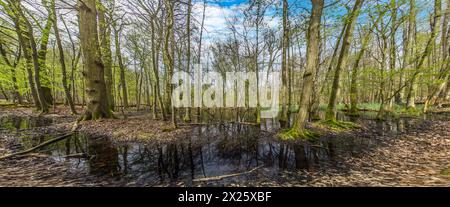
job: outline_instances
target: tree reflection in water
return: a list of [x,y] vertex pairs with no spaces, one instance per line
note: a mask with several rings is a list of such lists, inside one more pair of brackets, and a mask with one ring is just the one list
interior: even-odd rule
[[97,175],[115,175],[119,172],[118,151],[116,147],[114,147],[109,139],[104,137],[89,137],[87,140],[88,146],[88,150],[87,150],[89,158],[88,163],[89,173]]
[[[189,133],[183,137],[169,142],[114,144],[108,138],[77,134],[63,142],[54,145],[45,150],[54,150],[50,154],[60,160],[72,163],[75,168],[82,168],[95,175],[108,175],[128,177],[138,184],[157,184],[163,182],[182,181],[189,184],[194,179],[248,171],[257,167],[263,166],[265,174],[277,175],[282,170],[296,170],[301,169],[312,170],[325,164],[336,165],[342,157],[353,156],[378,145],[377,141],[368,137],[321,137],[317,142],[292,142],[276,140],[270,132],[279,128],[279,122],[272,120],[263,120],[263,124],[259,126],[245,124],[227,123],[197,126]],[[384,120],[383,121],[367,120],[376,130],[384,133],[403,132],[417,123],[414,119]],[[10,128],[19,129],[24,126],[28,127],[45,124],[48,120],[41,121],[25,120],[11,118],[1,120],[2,128]],[[52,137],[33,136],[22,141],[25,146],[34,145]],[[245,175],[233,179],[246,179]]]

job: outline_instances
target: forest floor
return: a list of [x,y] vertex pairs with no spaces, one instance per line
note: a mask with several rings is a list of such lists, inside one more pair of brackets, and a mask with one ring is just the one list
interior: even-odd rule
[[[380,143],[377,147],[356,156],[347,157],[337,164],[310,170],[289,170],[281,171],[275,175],[266,168],[261,168],[245,175],[228,178],[217,181],[196,182],[188,184],[184,182],[165,182],[157,184],[143,184],[121,177],[105,175],[99,176],[91,175],[84,170],[74,169],[66,163],[57,161],[47,154],[39,153],[32,153],[25,156],[0,161],[0,186],[151,186],[219,186],[223,185],[230,186],[450,186],[450,119],[440,119],[424,121],[406,132],[394,135],[377,133],[376,128],[369,128],[347,132],[356,136],[368,136]],[[169,140],[189,133],[190,127],[183,124],[179,129],[173,130],[167,122],[150,120],[150,114],[134,113],[127,113],[128,119],[105,120],[81,123],[78,130],[91,133],[95,132],[112,137],[114,142],[140,142],[145,141],[145,137],[153,137],[156,142]],[[73,115],[66,115],[70,112],[64,107],[57,107],[53,113],[39,116],[54,120],[50,125],[36,127],[39,133],[50,134],[61,134],[72,127],[77,117]],[[11,133],[0,128],[0,156],[23,150],[23,146],[17,142],[17,132]],[[27,107],[0,106],[0,117],[11,116],[19,116],[23,117],[38,116],[33,110]],[[25,128],[17,131],[27,131]]]

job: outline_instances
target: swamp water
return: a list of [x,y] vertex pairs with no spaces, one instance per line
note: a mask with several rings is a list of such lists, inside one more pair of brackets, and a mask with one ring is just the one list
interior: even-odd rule
[[[190,185],[195,179],[225,175],[249,171],[256,168],[261,168],[267,176],[276,176],[282,171],[294,171],[300,169],[313,170],[330,166],[339,166],[339,160],[349,156],[356,156],[379,145],[376,139],[372,136],[375,132],[381,135],[402,133],[422,120],[420,119],[401,119],[381,121],[375,121],[368,115],[357,119],[340,115],[341,120],[351,120],[367,124],[375,127],[372,131],[360,136],[336,137],[321,137],[316,143],[300,144],[279,141],[273,138],[273,131],[279,130],[279,122],[265,119],[260,126],[232,123],[195,126],[192,132],[184,137],[172,142],[163,144],[151,144],[133,143],[115,144],[109,139],[105,137],[94,137],[78,133],[65,140],[43,148],[40,152],[48,155],[59,162],[65,162],[74,170],[83,170],[95,175],[108,175],[128,178],[135,183],[145,185],[157,185],[164,182],[183,182]],[[26,150],[58,135],[51,135],[19,136],[23,130],[36,131],[39,127],[48,126],[55,122],[47,118],[29,118],[9,116],[0,118],[0,133],[9,132],[14,132],[18,134],[18,141]],[[244,175],[231,178],[249,180],[253,179],[254,173],[249,173]]]

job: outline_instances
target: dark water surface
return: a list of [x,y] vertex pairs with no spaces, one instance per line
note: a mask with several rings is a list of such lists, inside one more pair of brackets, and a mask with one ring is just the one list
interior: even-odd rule
[[[113,144],[107,137],[94,137],[79,133],[74,135],[70,138],[42,149],[41,153],[49,154],[55,160],[68,163],[75,170],[84,170],[92,174],[101,175],[123,176],[138,184],[157,184],[163,182],[179,181],[189,183],[194,179],[248,171],[257,167],[262,167],[268,173],[275,176],[281,171],[303,169],[312,170],[329,166],[339,165],[339,160],[349,156],[356,156],[379,145],[373,134],[377,133],[380,135],[401,133],[424,120],[403,118],[381,121],[373,120],[373,114],[368,113],[359,118],[354,118],[340,115],[340,120],[355,121],[372,126],[373,130],[357,136],[339,137],[321,137],[316,143],[291,143],[275,140],[270,132],[279,129],[278,121],[264,120],[261,126],[256,126],[232,123],[208,125],[195,127],[192,133],[176,141],[164,144],[145,144],[139,143]],[[8,116],[0,118],[0,133],[11,132],[18,132],[25,129],[36,130],[40,127],[53,124],[52,119],[31,117],[29,118]],[[42,134],[34,136],[21,136],[17,138],[24,148],[35,146],[55,136]]]

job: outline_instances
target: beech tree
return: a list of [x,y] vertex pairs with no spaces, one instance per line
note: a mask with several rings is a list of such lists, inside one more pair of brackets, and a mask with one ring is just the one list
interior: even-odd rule
[[112,118],[112,113],[108,103],[106,87],[104,73],[104,66],[101,57],[100,47],[98,37],[98,29],[96,0],[79,0],[78,3],[80,42],[82,50],[83,61],[85,65],[85,70],[82,72],[86,83],[87,107],[82,117],[82,120],[98,119],[105,118]]
[[317,57],[319,53],[320,35],[320,31],[322,14],[324,6],[324,0],[311,0],[312,5],[312,9],[310,19],[308,33],[308,43],[307,52],[306,67],[305,72],[303,76],[303,84],[301,94],[300,93],[299,111],[295,119],[292,129],[281,135],[284,139],[300,138],[299,137],[307,138],[309,136],[310,136],[308,131],[304,130],[306,125],[308,117],[308,110],[309,102],[311,95],[313,84],[313,75],[317,69],[318,61]]

